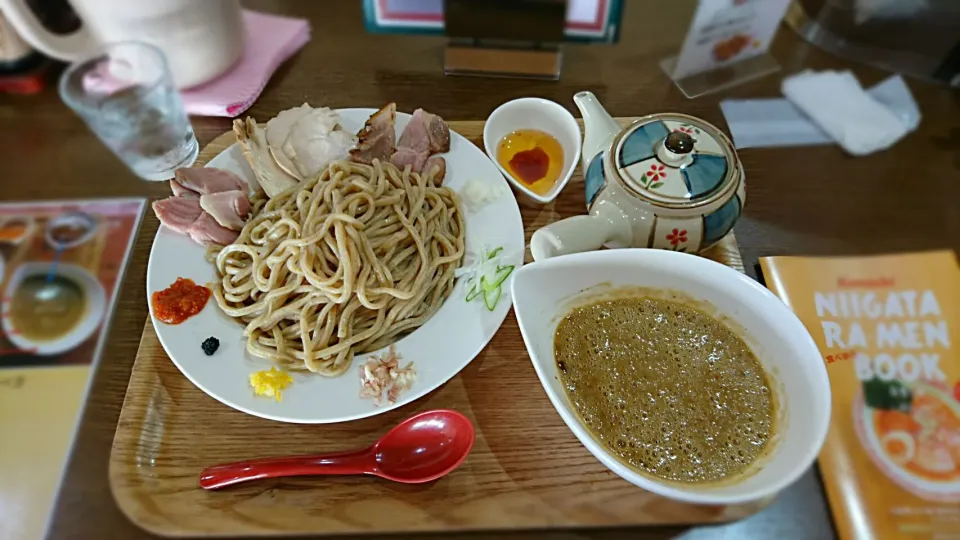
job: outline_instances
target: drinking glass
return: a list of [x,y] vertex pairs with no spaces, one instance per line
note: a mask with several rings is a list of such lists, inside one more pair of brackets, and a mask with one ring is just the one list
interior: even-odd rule
[[97,136],[136,174],[145,180],[163,180],[172,178],[177,168],[191,166],[198,154],[198,144],[182,103],[179,92],[173,82],[163,53],[154,46],[139,42],[123,42],[108,45],[91,57],[70,65],[60,78],[59,89],[63,101],[77,113]]

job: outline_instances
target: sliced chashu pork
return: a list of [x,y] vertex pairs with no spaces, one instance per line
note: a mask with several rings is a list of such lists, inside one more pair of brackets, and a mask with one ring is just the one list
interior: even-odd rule
[[157,217],[162,224],[175,231],[182,234],[188,234],[188,230],[203,212],[200,206],[198,198],[188,198],[176,196],[153,202],[152,207]]
[[216,222],[225,228],[238,231],[242,229],[251,210],[251,204],[246,193],[238,190],[208,194],[199,196],[199,206],[214,218]]
[[437,115],[427,112],[422,109],[417,109],[405,127],[397,144],[397,148],[390,159],[393,164],[402,169],[409,165],[413,172],[424,174],[429,172],[436,167],[440,167],[434,179],[437,185],[441,184],[444,178],[446,170],[446,163],[443,158],[432,154],[450,151],[450,135],[449,128],[443,120]]
[[389,160],[397,167],[402,170],[409,166],[412,172],[420,173],[429,157],[428,152],[414,150],[409,148],[398,147]]
[[432,156],[427,159],[422,172],[425,174],[430,173],[432,169],[437,168],[437,172],[434,177],[435,185],[440,186],[445,178],[446,170],[446,160],[441,156]]
[[282,148],[294,125],[314,109],[305,103],[300,106],[282,111],[267,122],[264,129],[266,141],[271,155],[283,171],[299,180],[302,180],[291,157],[282,152]]
[[153,203],[152,207],[156,215],[162,224],[181,234],[189,235],[193,240],[205,246],[214,244],[225,245],[232,243],[238,236],[238,232],[230,230],[222,226],[209,214],[200,207],[200,199],[174,196]]
[[425,123],[426,122],[429,141],[429,151],[433,154],[449,152],[450,148],[450,133],[449,126],[440,116],[429,113],[419,108],[414,114],[415,118],[418,112],[421,113]]
[[383,162],[388,161],[395,151],[395,143],[396,137],[394,128],[396,115],[396,103],[389,103],[369,117],[364,126],[358,134],[358,141],[356,147],[349,152],[351,160],[358,163],[371,164],[375,158]]
[[273,197],[279,193],[298,184],[298,180],[283,171],[277,164],[270,152],[266,140],[264,131],[253,119],[248,117],[244,120],[236,119],[233,124],[233,129],[241,146],[244,155],[251,167],[260,186],[269,197]]
[[205,194],[237,190],[247,192],[249,188],[246,182],[234,173],[221,169],[209,167],[191,167],[176,169],[174,181],[180,186],[176,187],[170,184],[175,195]]
[[339,114],[327,108],[314,110],[300,118],[293,126],[282,148],[282,153],[290,159],[303,179],[311,178],[325,169],[330,162],[341,159],[345,159],[357,140],[355,136],[338,128]]
[[313,108],[306,103],[298,107],[282,111],[265,125],[266,139],[270,153],[280,168],[293,177],[301,181],[312,177],[320,172],[332,161],[346,158],[349,150],[356,144],[356,138],[353,134],[343,131],[339,123],[340,118],[337,112],[327,107]]
[[209,214],[202,211],[200,215],[187,232],[188,235],[196,242],[204,246],[217,245],[227,245],[233,243],[239,235],[238,231],[228,229],[222,226]]
[[428,112],[422,109],[416,109],[404,129],[397,144],[398,148],[405,148],[434,154],[448,152],[450,148],[450,135],[449,128],[442,118],[437,115]]
[[170,180],[169,183],[174,196],[181,197],[192,198],[196,199],[199,198],[200,194],[190,189],[185,187],[181,184],[175,180]]
[[425,152],[419,152],[404,148],[398,148],[391,158],[391,162],[400,169],[402,170],[409,166],[412,172],[416,172],[420,174],[429,174],[435,167],[437,171],[433,178],[435,185],[440,186],[445,178],[446,168],[446,160],[441,156],[430,156]]

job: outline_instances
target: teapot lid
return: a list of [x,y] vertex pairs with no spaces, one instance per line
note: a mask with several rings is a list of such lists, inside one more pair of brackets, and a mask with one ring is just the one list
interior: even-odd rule
[[614,142],[613,163],[625,186],[640,196],[663,205],[675,207],[698,206],[713,201],[728,191],[736,188],[740,173],[739,161],[731,143],[719,129],[704,121],[691,116],[674,113],[664,113],[643,117],[624,130]]

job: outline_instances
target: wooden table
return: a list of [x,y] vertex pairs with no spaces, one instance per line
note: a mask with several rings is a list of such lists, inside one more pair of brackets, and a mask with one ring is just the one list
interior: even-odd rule
[[[424,106],[448,119],[482,119],[502,101],[521,96],[545,96],[573,109],[572,93],[586,89],[595,92],[614,116],[627,116],[672,110],[696,115],[721,126],[725,125],[717,102],[726,97],[770,97],[779,95],[780,76],[769,77],[715,96],[687,101],[657,67],[657,62],[677,48],[693,6],[691,0],[671,8],[656,0],[630,0],[625,8],[621,42],[615,46],[568,46],[560,82],[444,77],[441,67],[443,38],[365,35],[358,2],[307,2],[265,0],[246,2],[251,8],[306,17],[313,23],[313,39],[302,52],[280,69],[249,113],[262,120],[303,101],[335,107],[376,106],[393,99],[402,111]],[[754,274],[758,256],[785,254],[843,254],[960,247],[960,93],[910,80],[910,86],[924,116],[919,129],[889,151],[853,159],[834,146],[745,150],[741,154],[751,195],[736,230],[749,273]],[[158,222],[150,214],[142,227],[121,293],[108,344],[95,378],[53,517],[52,538],[137,538],[147,536],[126,520],[114,504],[107,484],[107,463],[116,424],[146,313],[144,277],[148,253]],[[0,97],[0,191],[4,200],[135,195],[166,196],[167,186],[138,181],[59,100],[54,87],[37,97]],[[723,534],[738,538],[828,538],[834,535],[816,472],[811,471],[770,507],[751,519],[718,528],[694,528],[682,536],[687,540]],[[809,46],[784,28],[772,49],[787,73],[806,67],[817,69],[853,69],[866,86],[881,80],[887,74],[847,63]],[[683,528],[516,534],[511,538],[674,538]],[[229,128],[229,120],[198,118],[193,123],[202,145]]]

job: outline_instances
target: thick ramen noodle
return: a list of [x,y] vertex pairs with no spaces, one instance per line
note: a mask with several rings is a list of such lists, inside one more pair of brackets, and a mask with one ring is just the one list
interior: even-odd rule
[[254,201],[254,214],[233,244],[223,247],[215,257],[220,280],[213,293],[223,312],[244,322],[248,352],[277,362],[290,369],[307,370],[329,376],[341,374],[349,367],[355,354],[378,350],[422,325],[437,311],[454,287],[454,274],[464,255],[465,225],[458,198],[452,190],[437,185],[432,173],[419,175],[376,160],[372,166],[336,160],[320,176],[297,185],[268,200],[260,198]]

